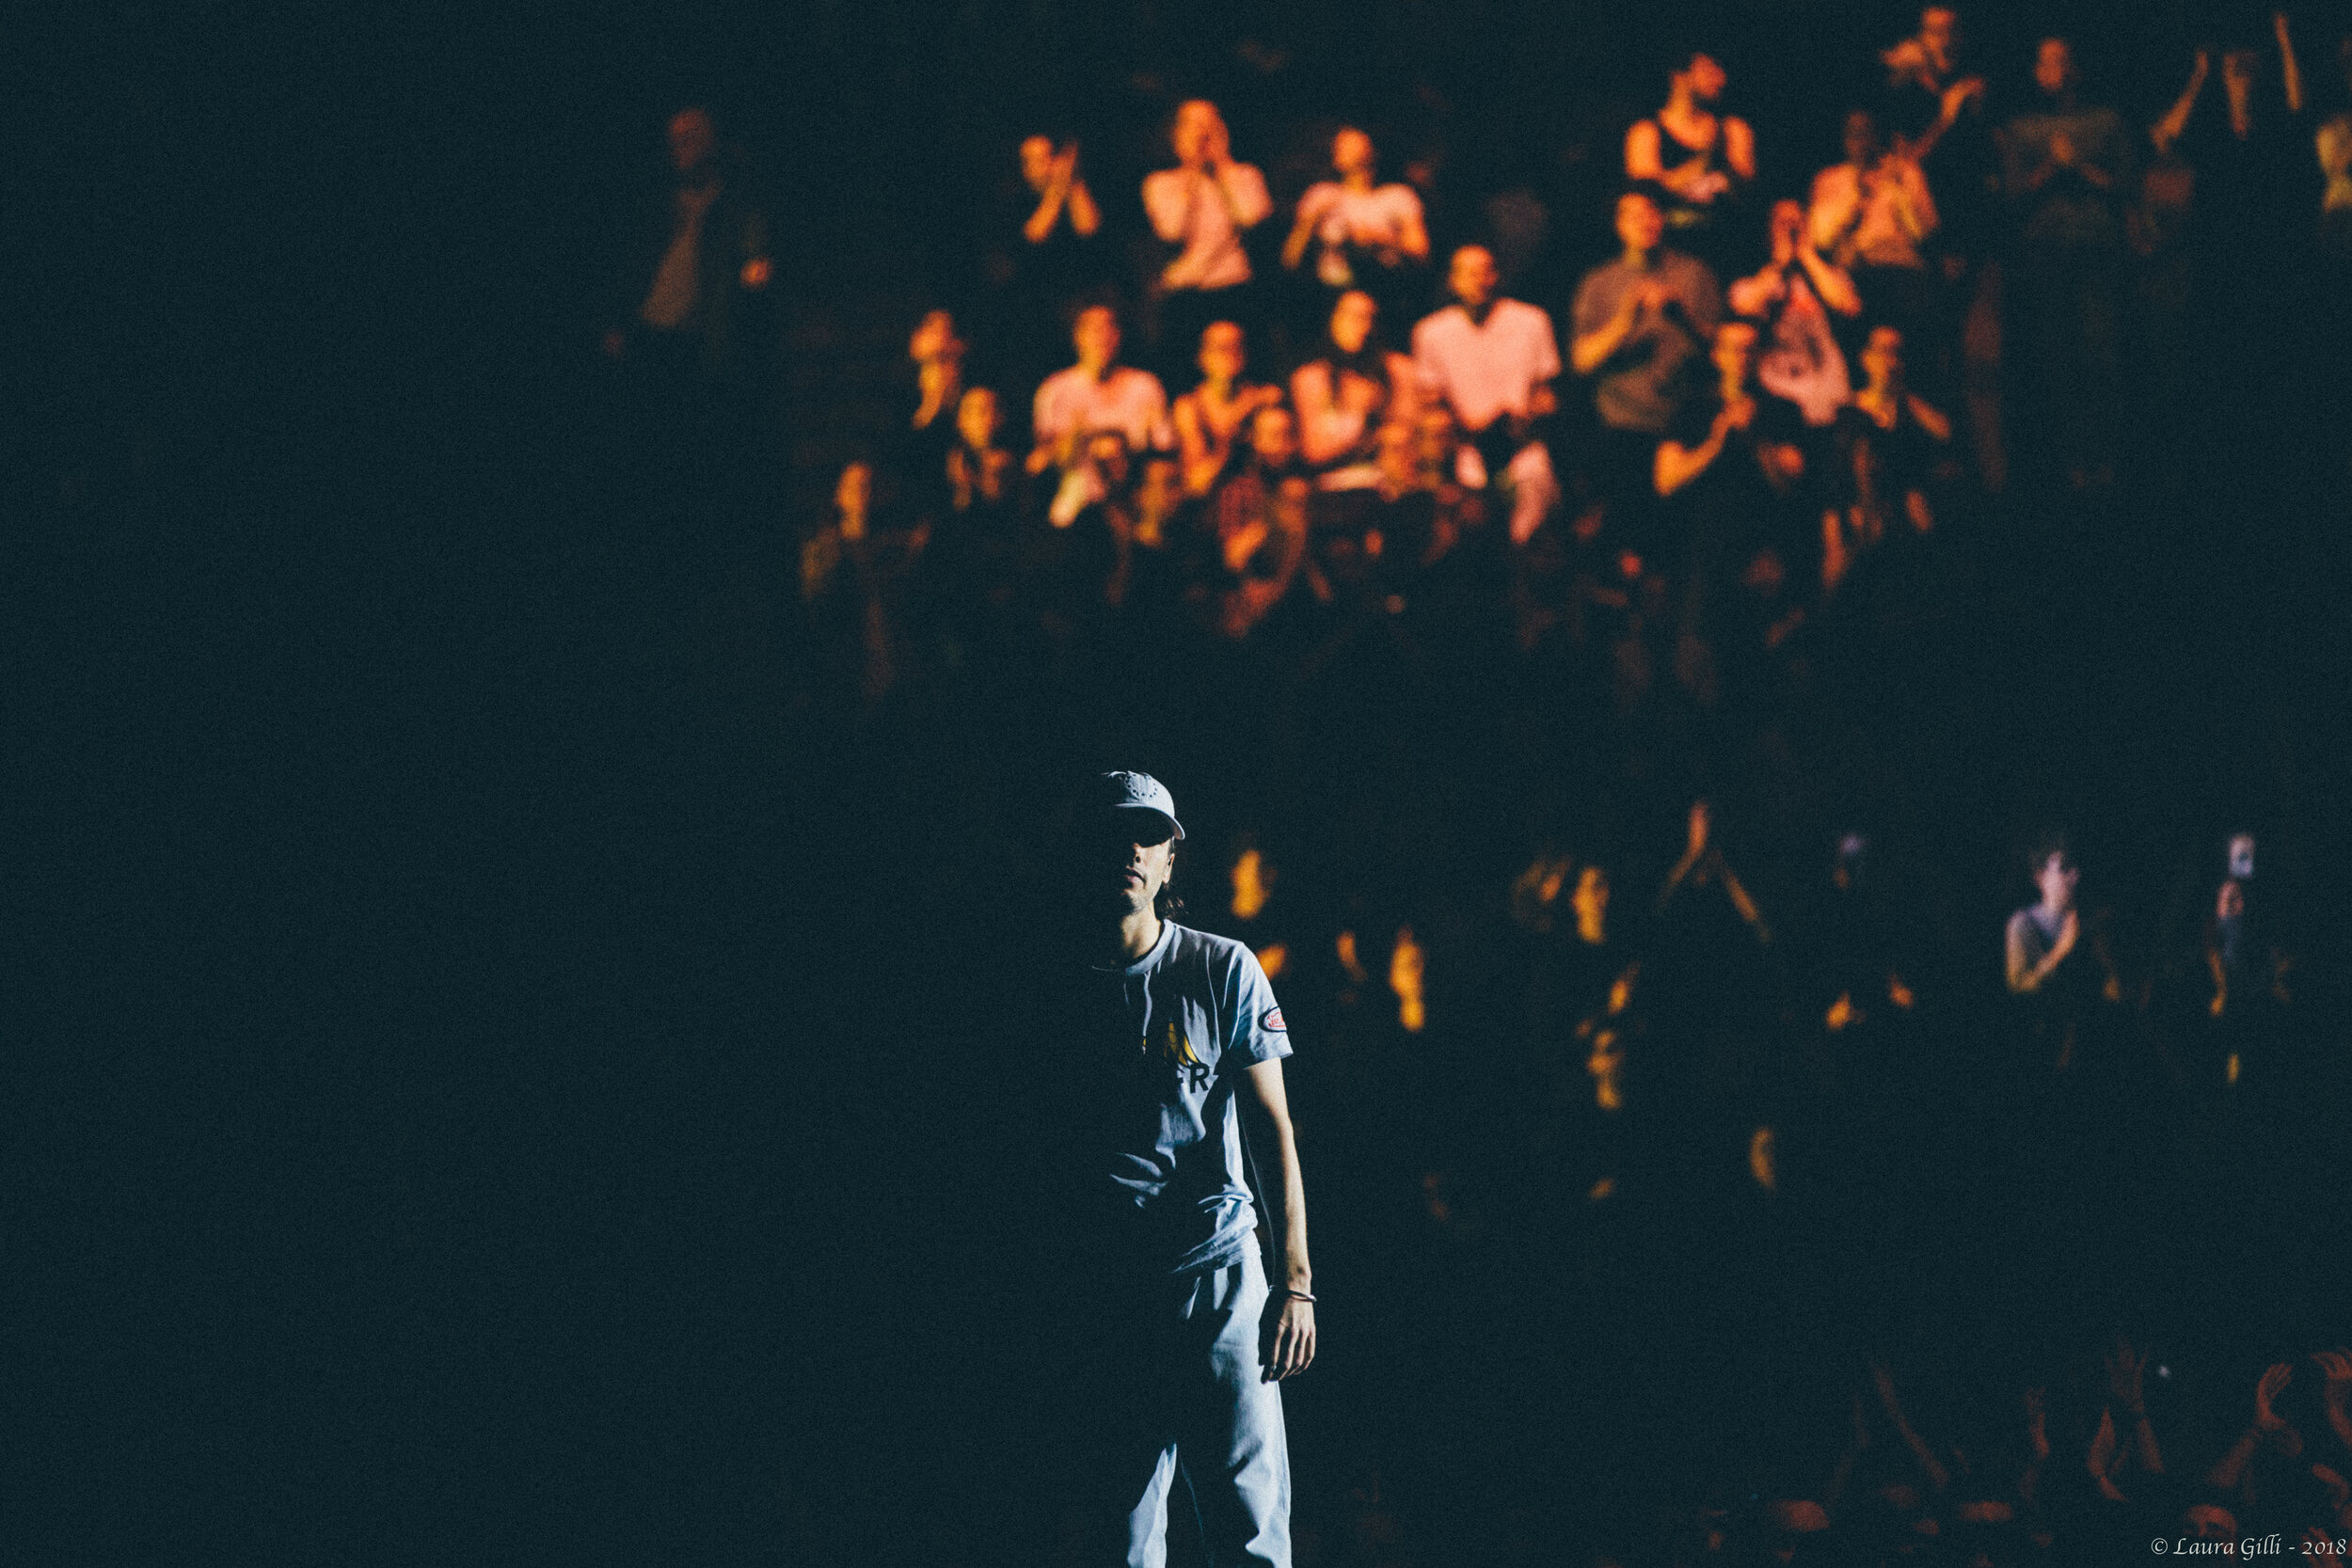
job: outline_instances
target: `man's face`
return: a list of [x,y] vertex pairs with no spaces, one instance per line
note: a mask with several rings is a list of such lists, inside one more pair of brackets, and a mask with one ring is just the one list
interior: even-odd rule
[[1139,913],[1152,908],[1154,900],[1171,874],[1174,849],[1173,831],[1166,818],[1152,811],[1130,809],[1111,812],[1097,829],[1090,858],[1111,883],[1123,913]]
[[1334,342],[1344,353],[1352,355],[1360,351],[1368,339],[1376,317],[1376,307],[1370,295],[1360,291],[1350,291],[1343,295],[1335,308],[1330,328]]
[[1718,100],[1728,82],[1724,69],[1709,55],[1701,54],[1692,56],[1688,71],[1692,96],[1699,103],[1711,103]]
[[1110,364],[1117,355],[1121,340],[1116,318],[1109,309],[1096,306],[1082,312],[1073,327],[1073,341],[1080,364],[1098,371]]
[[956,340],[954,324],[950,313],[945,310],[933,310],[927,314],[910,338],[909,357],[919,363],[927,363],[946,357]]
[[1213,103],[1196,100],[1183,104],[1177,113],[1171,135],[1174,150],[1179,162],[1187,166],[1196,165],[1206,160],[1211,143],[1221,125],[1220,115]]
[[996,397],[993,390],[983,388],[968,390],[960,402],[957,412],[957,426],[960,434],[967,444],[977,449],[986,449],[992,444],[999,428],[1000,417]]
[[1873,330],[1866,344],[1861,359],[1866,375],[1873,385],[1886,385],[1901,368],[1901,340],[1899,332],[1894,328],[1882,326]]
[[1843,146],[1848,161],[1858,165],[1866,163],[1876,150],[1878,138],[1876,122],[1867,110],[1854,110],[1845,119],[1842,135]]
[[1920,40],[1939,69],[1949,69],[1959,35],[1957,12],[1947,7],[1930,7],[1922,11],[1920,19]]
[[1640,193],[1630,193],[1621,198],[1616,208],[1615,228],[1622,244],[1631,250],[1646,253],[1656,248],[1663,234],[1663,217],[1654,201]]
[[1296,454],[1296,443],[1295,426],[1290,412],[1282,408],[1265,408],[1254,415],[1250,427],[1251,447],[1269,467],[1285,467]]
[[1473,245],[1464,247],[1454,255],[1449,270],[1449,288],[1464,305],[1474,309],[1483,306],[1492,295],[1498,280],[1492,256],[1483,247]]
[[1333,144],[1332,158],[1335,170],[1344,176],[1361,170],[1370,170],[1374,161],[1374,149],[1370,137],[1360,130],[1346,128],[1336,134]]
[[1213,379],[1232,382],[1239,377],[1246,364],[1246,354],[1243,329],[1233,322],[1212,323],[1203,332],[1198,362],[1205,374]]
[[2074,71],[2071,46],[2064,39],[2049,38],[2042,40],[2038,48],[2034,71],[2034,80],[2042,91],[2052,96],[2059,95],[2072,84]]
[[2079,879],[2079,870],[2062,855],[2053,854],[2045,859],[2036,877],[2037,885],[2045,901],[2053,907],[2063,908],[2071,904],[2075,887]]
[[675,168],[681,173],[692,172],[709,154],[715,143],[715,128],[707,111],[690,108],[679,112],[669,123],[667,134],[670,155]]
[[1020,165],[1025,181],[1033,189],[1042,191],[1050,182],[1054,150],[1053,142],[1043,135],[1033,135],[1024,140],[1020,148]]

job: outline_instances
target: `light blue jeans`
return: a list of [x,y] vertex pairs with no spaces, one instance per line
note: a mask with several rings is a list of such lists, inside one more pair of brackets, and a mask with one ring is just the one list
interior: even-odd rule
[[[1132,1568],[1165,1568],[1171,1483],[1181,1474],[1213,1568],[1290,1568],[1290,1476],[1279,1385],[1262,1380],[1261,1337],[1269,1287],[1255,1245],[1240,1263],[1166,1283],[1147,1298],[1155,1304],[1119,1358],[1125,1371],[1113,1390],[1101,1460],[1106,1492],[1098,1516],[1104,1533],[1090,1562],[1118,1560]],[[1111,1539],[1123,1508],[1123,1540]]]

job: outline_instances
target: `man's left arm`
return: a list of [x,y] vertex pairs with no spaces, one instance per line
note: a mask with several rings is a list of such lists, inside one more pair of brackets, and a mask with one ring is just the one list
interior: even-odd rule
[[1312,1360],[1316,1342],[1313,1303],[1301,1295],[1311,1295],[1302,1178],[1293,1125],[1289,1116],[1280,1059],[1277,1058],[1253,1064],[1242,1075],[1235,1094],[1254,1146],[1273,1155],[1265,1177],[1273,1190],[1268,1195],[1279,1229],[1277,1291],[1294,1292],[1280,1299],[1263,1373],[1269,1382],[1303,1371]]

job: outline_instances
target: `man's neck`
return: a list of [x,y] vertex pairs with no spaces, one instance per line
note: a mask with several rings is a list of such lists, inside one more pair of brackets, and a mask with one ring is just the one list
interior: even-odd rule
[[1125,916],[1119,925],[1114,948],[1124,963],[1133,963],[1152,952],[1160,940],[1163,923],[1153,909],[1148,906],[1143,910]]
[[1650,268],[1657,253],[1655,249],[1648,249],[1628,246],[1623,253],[1622,260],[1626,266],[1635,271],[1645,271]]
[[1106,379],[1114,367],[1115,361],[1106,361],[1096,365],[1081,358],[1075,367],[1082,372],[1086,379],[1099,383]]
[[1459,301],[1459,307],[1474,325],[1482,327],[1501,300],[1500,294],[1490,296],[1482,302],[1474,305],[1467,301]]

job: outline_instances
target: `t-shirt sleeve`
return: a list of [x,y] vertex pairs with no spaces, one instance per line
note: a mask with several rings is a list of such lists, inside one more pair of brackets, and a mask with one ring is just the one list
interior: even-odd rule
[[1165,242],[1175,243],[1185,238],[1185,222],[1189,210],[1188,195],[1182,171],[1162,171],[1147,176],[1141,184],[1142,203],[1154,232]]
[[1596,268],[1581,280],[1575,293],[1571,308],[1572,334],[1580,337],[1591,334],[1607,321],[1614,307],[1604,298],[1604,278],[1601,270]]
[[1561,373],[1562,366],[1558,352],[1553,324],[1549,312],[1536,309],[1534,337],[1535,342],[1534,362],[1532,368],[1534,379],[1543,381],[1554,379]]
[[1268,980],[1256,957],[1245,946],[1236,945],[1232,961],[1231,1020],[1225,1059],[1244,1068],[1292,1055],[1286,1024]]

